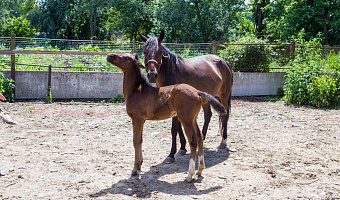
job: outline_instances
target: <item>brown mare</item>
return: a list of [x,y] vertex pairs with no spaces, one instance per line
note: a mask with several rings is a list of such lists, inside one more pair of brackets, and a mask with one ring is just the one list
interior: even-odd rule
[[127,114],[132,118],[133,132],[133,143],[135,150],[135,158],[134,167],[132,171],[132,175],[136,175],[141,166],[143,161],[142,152],[142,138],[143,126],[146,120],[163,120],[172,117],[176,115],[183,126],[187,137],[190,142],[190,149],[191,151],[187,181],[191,181],[195,171],[196,150],[198,147],[199,166],[196,175],[201,175],[204,168],[203,136],[197,124],[196,120],[202,104],[210,103],[220,114],[220,124],[225,118],[221,116],[228,114],[226,110],[221,103],[212,96],[204,92],[198,90],[187,84],[179,84],[158,88],[152,87],[142,75],[140,68],[144,67],[135,54],[123,53],[113,53],[107,55],[107,61],[121,69],[124,73],[123,84],[123,93],[126,104],[126,108]]
[[[221,102],[227,110],[223,126],[222,140],[219,146],[221,149],[226,148],[227,130],[227,126],[231,105],[231,92],[233,81],[233,76],[231,66],[221,58],[215,55],[205,55],[187,59],[173,53],[161,43],[164,37],[164,31],[162,31],[159,37],[151,37],[149,38],[139,33],[141,40],[145,43],[143,49],[145,66],[147,71],[147,77],[151,83],[155,83],[159,87],[182,83],[188,84],[199,90],[206,92],[214,96],[218,93]],[[172,135],[172,145],[170,155],[163,161],[166,163],[174,162],[174,156],[177,150],[176,141],[177,132],[179,133],[181,146],[179,154],[185,154],[186,150],[185,147],[186,141],[184,137],[180,122],[178,120],[176,116],[172,120],[172,127],[171,131]],[[209,123],[212,115],[210,105],[208,104],[203,104],[204,118],[205,120],[202,132],[205,139]]]

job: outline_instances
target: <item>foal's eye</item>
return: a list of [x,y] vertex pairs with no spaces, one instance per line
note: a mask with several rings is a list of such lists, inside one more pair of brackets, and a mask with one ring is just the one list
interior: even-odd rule
[[126,61],[130,60],[129,59],[129,57],[127,56],[123,56],[123,59]]

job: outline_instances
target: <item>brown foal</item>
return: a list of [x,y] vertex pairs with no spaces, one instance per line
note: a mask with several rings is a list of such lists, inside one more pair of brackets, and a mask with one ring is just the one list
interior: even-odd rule
[[143,161],[142,150],[142,138],[143,126],[146,120],[163,120],[177,115],[184,128],[188,140],[190,144],[190,160],[187,181],[190,182],[195,172],[196,149],[198,148],[198,153],[199,163],[197,175],[201,175],[202,171],[205,167],[204,161],[203,142],[203,135],[199,128],[196,120],[202,105],[208,102],[220,115],[220,126],[224,121],[227,111],[221,103],[212,96],[207,93],[198,90],[187,84],[179,84],[157,88],[151,86],[142,75],[140,68],[145,68],[138,59],[136,54],[124,53],[112,53],[107,55],[107,61],[121,69],[124,75],[123,82],[123,93],[126,104],[126,108],[127,114],[132,118],[133,132],[133,143],[135,151],[135,158],[134,167],[131,174],[135,176],[140,169]]

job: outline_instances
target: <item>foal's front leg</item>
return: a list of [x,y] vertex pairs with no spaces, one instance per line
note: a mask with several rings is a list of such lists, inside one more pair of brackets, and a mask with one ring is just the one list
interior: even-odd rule
[[143,130],[143,126],[145,122],[145,120],[137,119],[132,118],[133,130],[133,143],[135,151],[135,158],[134,167],[132,171],[131,175],[137,175],[138,170],[141,170],[141,166],[143,161],[142,150],[142,143],[143,139],[142,136]]

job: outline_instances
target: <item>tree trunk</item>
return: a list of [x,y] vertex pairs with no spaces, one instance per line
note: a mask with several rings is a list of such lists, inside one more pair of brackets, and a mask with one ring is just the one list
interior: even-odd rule
[[328,7],[325,7],[324,10],[323,18],[324,24],[324,28],[323,32],[325,40],[324,39],[324,44],[327,45],[329,44],[328,33],[328,27],[327,29],[328,21]]
[[263,35],[263,31],[264,27],[263,25],[263,21],[265,17],[264,13],[262,9],[266,6],[266,0],[254,0],[254,20],[258,34],[261,35]]
[[91,39],[93,39],[96,35],[96,8],[95,6],[92,10],[90,20],[90,25],[91,35]]
[[201,18],[199,7],[198,2],[198,0],[193,1],[196,2],[193,4],[195,4],[197,19],[198,19],[201,31],[201,33],[203,37],[204,42],[208,42],[207,36],[206,36],[204,23]]

